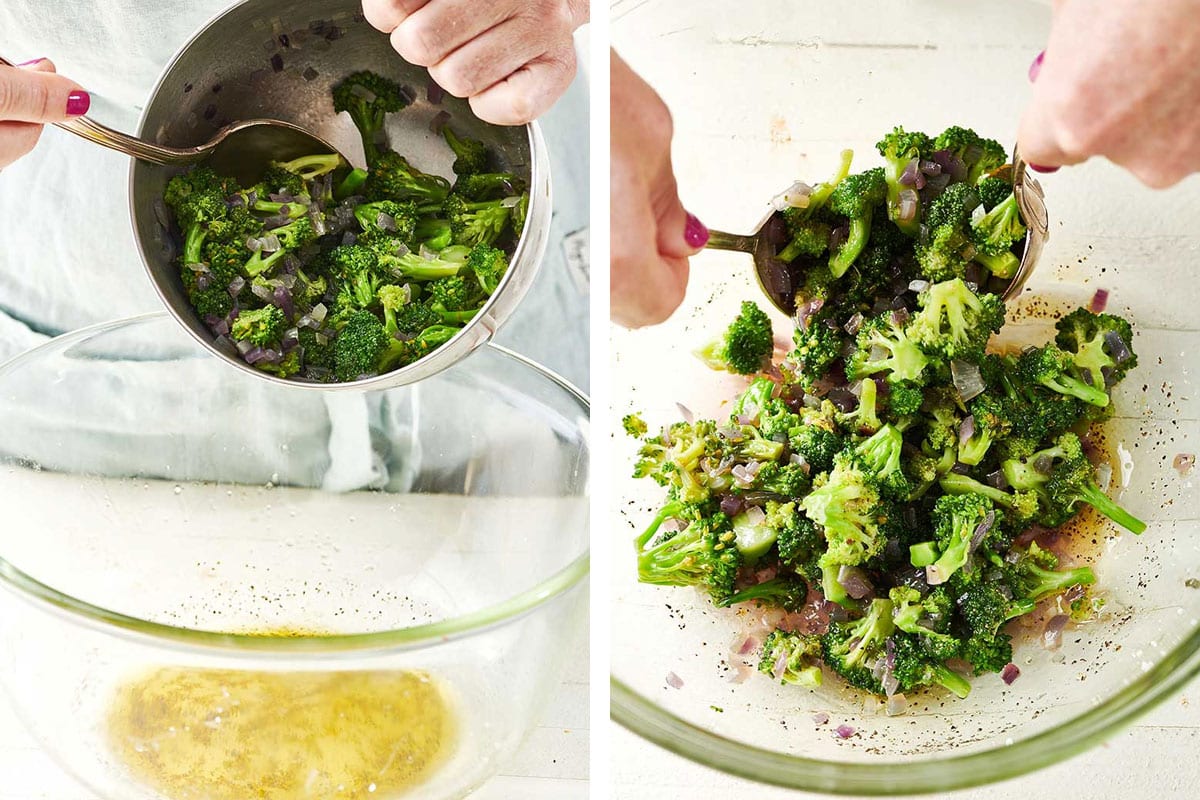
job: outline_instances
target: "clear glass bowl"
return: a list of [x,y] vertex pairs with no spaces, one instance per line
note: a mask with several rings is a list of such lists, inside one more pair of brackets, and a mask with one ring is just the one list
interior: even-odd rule
[[[1108,604],[1100,621],[1068,628],[1059,651],[1050,653],[1037,642],[1038,626],[1019,639],[1015,659],[1022,675],[1008,688],[995,675],[978,678],[965,702],[937,695],[913,698],[908,713],[893,717],[831,679],[816,693],[780,685],[756,673],[734,685],[730,646],[751,620],[711,606],[695,591],[638,585],[632,540],[663,499],[658,486],[630,478],[634,443],[623,437],[614,449],[611,527],[613,716],[620,724],[670,750],[729,773],[799,789],[850,794],[926,793],[1001,780],[1059,761],[1101,740],[1181,687],[1200,670],[1200,590],[1185,584],[1200,578],[1200,501],[1195,472],[1183,477],[1172,467],[1175,454],[1200,452],[1196,256],[1200,249],[1200,185],[1195,177],[1169,192],[1150,192],[1112,165],[1096,162],[1042,178],[1052,225],[1048,246],[1005,331],[1014,341],[1047,339],[1053,312],[1089,301],[1097,287],[1110,290],[1109,309],[1134,321],[1139,366],[1119,389],[1107,436],[1114,466],[1112,490],[1120,502],[1151,523],[1140,538],[1098,525],[1082,537],[1079,561],[1093,563]],[[1023,104],[1026,67],[1044,43],[1049,9],[1030,3],[926,2],[899,16],[890,2],[732,5],[706,1],[688,9],[688,29],[678,30],[678,5],[653,3],[613,26],[614,45],[671,105],[675,126],[674,161],[687,208],[716,227],[741,233],[762,217],[768,199],[796,179],[817,181],[832,172],[840,148],[854,147],[859,169],[878,164],[872,142],[896,124],[935,132],[956,121],[1011,143]],[[700,416],[717,414],[745,382],[710,371],[688,354],[729,323],[742,299],[758,297],[749,257],[708,251],[693,259],[687,299],[671,320],[655,329],[612,332],[613,417],[639,409],[652,427],[679,418],[678,402]],[[792,328],[780,315],[776,335],[784,345]],[[843,723],[857,732],[843,741],[833,731]]]
[[[0,678],[22,720],[63,767],[101,797],[124,800],[230,797],[226,772],[202,770],[165,782],[135,760],[197,733],[204,746],[189,750],[197,764],[230,764],[244,788],[269,780],[246,765],[273,758],[280,775],[289,775],[279,722],[296,707],[330,727],[319,743],[330,760],[299,750],[312,779],[308,790],[261,797],[332,796],[324,782],[341,776],[339,741],[385,773],[374,788],[347,786],[376,798],[399,795],[383,762],[415,752],[402,741],[378,743],[362,725],[382,689],[401,691],[408,675],[437,696],[423,701],[431,719],[450,716],[440,730],[444,745],[413,791],[422,798],[461,798],[503,766],[535,723],[564,657],[584,651],[587,564],[588,400],[565,380],[496,345],[418,385],[368,393],[319,393],[261,382],[213,359],[163,313],[61,336],[0,368],[0,505],[6,512],[0,535]],[[182,711],[137,706],[153,719],[140,721],[116,700],[155,674],[221,676],[230,701]],[[250,713],[276,720],[268,733],[234,742],[221,729],[244,729]],[[359,697],[322,693],[369,684]]]

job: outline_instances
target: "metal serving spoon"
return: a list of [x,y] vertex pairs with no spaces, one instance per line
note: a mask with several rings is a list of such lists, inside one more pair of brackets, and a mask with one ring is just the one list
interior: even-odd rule
[[[795,314],[794,277],[786,264],[775,257],[776,252],[788,241],[782,213],[771,209],[751,234],[741,235],[710,229],[706,249],[734,251],[750,254],[753,258],[757,278],[760,288],[773,305],[789,316]],[[1013,166],[1013,185],[1017,203],[1028,233],[1017,273],[1000,294],[1007,301],[1018,295],[1035,267],[1049,235],[1049,221],[1040,184],[1028,174],[1027,165],[1014,147]]]
[[[134,137],[107,127],[86,116],[80,116],[55,125],[97,144],[123,153],[137,159],[162,166],[187,166],[205,161],[218,174],[230,177],[247,186],[258,182],[270,161],[286,160],[316,153],[337,153],[349,164],[345,156],[329,143],[296,125],[276,120],[254,119],[235,122],[223,128],[208,142],[199,146],[184,148],[169,147]],[[1,56],[0,65],[15,66]]]

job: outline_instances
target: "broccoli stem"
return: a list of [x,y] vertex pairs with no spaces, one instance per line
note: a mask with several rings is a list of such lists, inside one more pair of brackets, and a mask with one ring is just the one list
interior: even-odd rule
[[850,268],[866,246],[870,232],[872,213],[869,208],[867,213],[850,221],[849,235],[846,242],[831,257],[829,263],[830,272],[834,278],[839,278]]
[[1089,567],[1082,567],[1074,569],[1061,571],[1049,570],[1030,564],[1027,568],[1029,572],[1037,577],[1038,581],[1027,599],[1034,602],[1048,595],[1059,592],[1077,584],[1090,585],[1095,583],[1095,575]]
[[932,671],[934,682],[950,691],[961,699],[965,699],[971,691],[971,684],[960,675],[940,664],[933,664]]
[[951,494],[980,494],[986,496],[994,502],[1006,508],[1013,508],[1013,498],[1006,492],[978,481],[966,475],[950,472],[940,479],[939,483],[944,492]]
[[340,155],[335,154],[305,156],[285,162],[276,162],[276,166],[286,170],[300,175],[305,181],[309,181],[333,171],[344,163]]
[[200,263],[202,260],[202,247],[207,236],[207,230],[201,225],[197,223],[189,227],[185,236],[185,242],[183,252],[183,261],[184,265]]
[[999,255],[992,256],[981,252],[977,252],[972,259],[988,269],[994,276],[1004,279],[1010,279],[1015,276],[1021,261],[1011,252],[1005,252]]
[[683,502],[676,501],[667,504],[661,508],[644,532],[635,539],[636,548],[640,551],[652,540],[666,520],[678,515],[684,508]]
[[1109,398],[1106,393],[1069,375],[1062,374],[1054,378],[1043,378],[1038,382],[1057,393],[1075,397],[1082,401],[1098,407],[1106,407],[1109,403]]
[[1135,517],[1112,500],[1093,483],[1089,483],[1080,490],[1081,499],[1093,506],[1099,512],[1114,522],[1135,534],[1141,534],[1147,528],[1146,523]]
[[336,200],[341,201],[357,193],[365,183],[368,177],[368,173],[365,169],[355,168],[349,172],[336,188],[334,194]]

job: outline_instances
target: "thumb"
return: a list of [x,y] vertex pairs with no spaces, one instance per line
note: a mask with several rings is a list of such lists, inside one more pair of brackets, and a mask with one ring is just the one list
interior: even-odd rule
[[90,95],[71,80],[53,72],[53,64],[48,61],[39,61],[24,68],[16,67],[0,67],[0,120],[35,123],[54,123],[85,114],[90,106]]
[[698,253],[705,245],[709,237],[708,230],[698,218],[686,211],[678,195],[676,182],[673,176],[669,174],[667,179],[661,182],[653,200],[653,207],[657,225],[657,249],[662,256],[669,259],[685,259]]

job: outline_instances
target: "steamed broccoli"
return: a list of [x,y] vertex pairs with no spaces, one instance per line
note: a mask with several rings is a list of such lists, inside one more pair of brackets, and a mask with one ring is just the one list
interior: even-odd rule
[[760,653],[759,672],[771,676],[785,685],[797,685],[812,688],[820,687],[822,680],[822,673],[817,662],[821,654],[821,641],[819,637],[775,630],[765,639]]
[[407,107],[411,101],[404,89],[397,83],[373,72],[361,71],[350,75],[334,87],[332,93],[334,112],[347,112],[360,134],[368,167],[374,166],[379,156],[379,138],[382,133],[387,114],[397,112]]
[[829,267],[834,278],[839,278],[850,268],[866,246],[869,236],[874,207],[884,201],[887,194],[887,186],[882,169],[873,169],[863,173],[848,176],[837,185],[830,196],[829,209],[835,214],[849,218],[849,231],[846,241],[830,256]]
[[740,374],[752,374],[760,371],[773,349],[773,333],[770,318],[753,301],[743,301],[740,311],[721,338],[713,341],[697,351],[697,356],[713,369],[724,370]]

